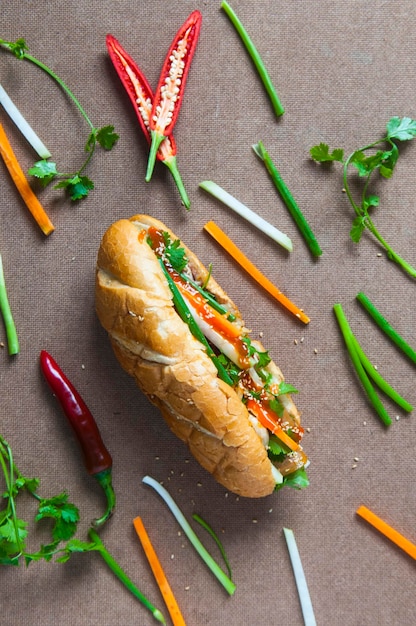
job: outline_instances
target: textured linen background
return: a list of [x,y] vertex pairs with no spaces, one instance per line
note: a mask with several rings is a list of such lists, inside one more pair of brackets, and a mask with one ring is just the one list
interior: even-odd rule
[[[333,314],[333,304],[341,302],[353,328],[372,361],[409,401],[415,403],[414,366],[390,344],[354,300],[362,290],[409,341],[416,345],[414,282],[382,255],[375,241],[366,235],[358,247],[349,240],[352,213],[343,194],[340,167],[324,169],[309,161],[309,148],[322,141],[350,152],[383,135],[386,122],[394,115],[415,117],[416,5],[413,0],[265,1],[233,0],[232,4],[259,49],[287,112],[277,121],[251,62],[219,2],[209,1],[10,0],[1,3],[1,38],[12,41],[24,36],[33,55],[51,67],[72,89],[97,127],[113,123],[121,139],[110,154],[98,149],[87,172],[96,184],[88,199],[73,205],[52,187],[38,192],[57,230],[46,240],[24,207],[4,167],[0,163],[1,207],[0,247],[10,299],[21,342],[21,353],[12,359],[1,349],[1,433],[13,447],[17,465],[26,474],[41,477],[41,493],[48,496],[66,489],[82,513],[78,536],[85,539],[89,521],[102,510],[103,500],[98,484],[84,472],[77,445],[61,412],[42,379],[38,361],[41,348],[49,351],[76,385],[96,417],[114,460],[114,481],[118,499],[117,512],[101,536],[124,569],[159,608],[164,608],[131,522],[140,513],[168,575],[189,626],[303,624],[302,614],[282,530],[285,525],[295,533],[319,626],[411,626],[416,623],[415,562],[354,515],[359,504],[365,504],[415,542],[416,502],[414,484],[415,416],[405,416],[385,400],[395,423],[385,430],[364,397],[349,360]],[[300,390],[296,400],[308,430],[303,445],[310,458],[310,487],[301,493],[288,489],[262,500],[246,500],[229,494],[195,463],[116,361],[94,313],[94,270],[99,241],[111,221],[145,211],[165,221],[207,264],[211,262],[217,279],[241,308],[254,337],[264,332],[264,342],[289,381]],[[97,554],[80,554],[66,564],[42,563],[0,570],[1,625],[8,626],[124,626],[155,623],[144,608],[119,584]],[[203,26],[176,129],[179,168],[192,202],[191,212],[184,211],[167,170],[158,164],[151,183],[144,183],[147,149],[129,102],[108,59],[105,46],[105,33],[114,34],[156,86],[165,53],[179,25],[196,7],[203,13]],[[88,129],[82,117],[53,81],[35,66],[0,50],[0,82],[50,149],[61,170],[79,168]],[[416,265],[415,192],[416,145],[405,145],[393,179],[376,185],[382,203],[374,217],[382,233],[401,255]],[[188,517],[199,512],[220,535],[230,561],[238,591],[230,599],[184,539],[163,501],[140,481],[146,473],[164,483]],[[265,273],[312,318],[307,328],[285,313],[201,230],[208,219],[215,220]],[[251,145],[262,139],[317,235],[324,252],[318,262],[312,259]],[[199,181],[212,179],[292,237],[295,249],[290,255],[198,188]],[[25,171],[37,158],[1,108],[0,119]],[[216,548],[202,529],[195,529],[215,556]],[[33,535],[33,549],[42,537]],[[34,511],[25,500],[28,517]]]

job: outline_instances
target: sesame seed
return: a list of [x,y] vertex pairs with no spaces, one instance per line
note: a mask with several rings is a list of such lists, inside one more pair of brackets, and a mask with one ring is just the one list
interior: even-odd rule
[[316,353],[317,355],[318,351],[315,347],[314,352],[315,355]]
[[294,341],[294,345],[298,345],[298,342],[296,338]]
[[352,465],[352,469],[354,469],[358,466],[355,464],[354,464]]
[[355,457],[354,460],[356,462],[360,461],[359,460],[359,457]]

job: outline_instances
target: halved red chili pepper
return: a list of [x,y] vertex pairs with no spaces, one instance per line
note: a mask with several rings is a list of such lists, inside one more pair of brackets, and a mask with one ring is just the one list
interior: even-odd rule
[[103,489],[107,500],[107,507],[103,516],[93,522],[96,527],[102,526],[106,522],[113,512],[116,501],[112,483],[112,458],[103,441],[95,419],[85,403],[83,399],[52,357],[43,349],[40,354],[41,369],[50,388],[58,400],[75,434],[83,452],[85,466],[89,474],[95,478]]
[[151,144],[146,175],[146,181],[150,181],[153,171],[157,152],[161,143],[171,134],[177,118],[182,101],[186,80],[199,36],[202,19],[201,13],[197,9],[190,14],[178,31],[173,40],[165,59],[154,98],[150,122]]
[[[149,144],[151,143],[150,126],[150,120],[154,97],[153,92],[145,76],[137,64],[133,59],[124,49],[113,35],[109,34],[106,37],[106,43],[110,58],[119,77],[135,110],[139,123],[146,138]],[[188,209],[190,208],[190,202],[178,169],[176,159],[176,143],[172,135],[162,143],[157,152],[157,158],[167,166],[171,173],[178,189],[184,206]]]

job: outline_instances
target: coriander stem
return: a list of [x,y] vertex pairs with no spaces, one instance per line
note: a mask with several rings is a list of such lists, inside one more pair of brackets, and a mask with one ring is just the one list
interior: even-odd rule
[[380,400],[371,383],[360,360],[354,345],[353,336],[352,331],[344,314],[341,304],[337,303],[333,308],[350,357],[353,365],[367,395],[373,406],[383,423],[387,426],[393,423],[391,419]]
[[19,353],[19,343],[16,329],[9,303],[5,281],[3,269],[2,257],[0,253],[0,310],[3,317],[6,333],[8,345],[8,351],[9,355],[15,355]]
[[[401,256],[397,254],[380,234],[374,224],[367,210],[363,209],[363,203],[361,206],[357,205],[353,198],[348,182],[348,167],[353,156],[358,152],[364,152],[364,151],[374,147],[383,141],[389,141],[386,137],[384,140],[378,141],[368,145],[355,152],[351,153],[345,161],[343,165],[343,178],[344,188],[349,201],[357,216],[362,218],[366,227],[378,241],[386,251],[388,258],[396,263],[412,277],[416,277],[416,269],[404,260]],[[371,173],[367,177],[362,197],[364,201],[366,191],[368,187]]]
[[322,251],[314,234],[305,217],[299,207],[291,192],[287,186],[266,150],[261,141],[252,147],[254,151],[263,162],[276,188],[311,252],[313,256],[317,257],[322,255]]
[[82,106],[79,101],[62,79],[46,65],[42,62],[28,53],[23,53],[23,58],[31,62],[36,65],[50,76],[54,80],[55,80],[76,106],[92,130],[96,130],[92,123],[90,119]]
[[161,612],[153,606],[150,602],[134,584],[126,574],[108,551],[104,545],[96,531],[94,529],[90,528],[88,532],[90,538],[96,545],[96,549],[100,554],[105,562],[116,576],[131,593],[151,612],[156,620],[164,624],[165,624],[165,620]]
[[239,35],[251,58],[262,81],[271,102],[274,112],[277,117],[283,115],[284,109],[279,98],[269,75],[258,51],[239,18],[229,4],[224,0],[221,5],[221,7],[225,12]]
[[380,328],[415,364],[416,362],[416,352],[396,330],[391,325],[382,315],[375,306],[364,293],[361,292],[357,294],[356,298]]

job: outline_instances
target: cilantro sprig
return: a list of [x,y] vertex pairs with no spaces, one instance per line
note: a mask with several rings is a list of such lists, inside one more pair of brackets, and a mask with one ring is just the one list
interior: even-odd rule
[[50,76],[64,91],[76,106],[87,123],[90,129],[84,148],[87,155],[80,168],[75,173],[66,173],[58,171],[56,163],[43,159],[37,162],[29,169],[28,173],[39,179],[41,184],[45,187],[53,181],[58,181],[55,185],[55,189],[64,189],[73,201],[85,198],[94,187],[93,181],[86,175],[85,171],[95,152],[97,144],[107,151],[111,150],[119,137],[114,131],[114,126],[109,125],[99,128],[95,127],[79,101],[61,78],[57,76],[53,70],[28,52],[28,47],[24,39],[20,38],[13,43],[0,38],[0,46],[9,51],[20,60],[25,59],[36,65]]
[[[408,117],[392,117],[386,125],[386,135],[381,139],[375,141],[353,152],[345,159],[343,149],[335,149],[331,151],[328,145],[324,143],[315,146],[310,149],[310,154],[313,160],[320,163],[340,162],[343,167],[343,179],[344,189],[348,199],[355,212],[355,216],[350,233],[350,238],[358,244],[366,228],[372,234],[386,251],[388,258],[397,264],[412,277],[416,277],[416,269],[397,254],[381,235],[372,220],[371,213],[380,203],[380,197],[369,192],[370,183],[376,171],[385,179],[391,178],[399,157],[399,150],[397,142],[408,141],[416,138],[416,121]],[[357,200],[355,199],[349,182],[349,173],[350,165],[357,169],[359,177],[363,179],[361,197]]]
[[[76,532],[79,519],[79,512],[76,506],[68,501],[68,495],[64,492],[50,498],[43,498],[39,496],[38,491],[40,479],[25,477],[15,465],[11,448],[0,434],[0,465],[5,481],[6,489],[2,496],[7,505],[0,511],[0,564],[17,565],[22,557],[28,565],[32,561],[38,561],[42,559],[50,561],[60,548],[62,542],[71,539]],[[32,495],[38,502],[37,512],[35,518],[36,523],[46,519],[52,519],[51,541],[35,552],[27,552],[26,545],[26,539],[28,535],[28,522],[19,517],[17,511],[17,497],[25,491]]]
[[[6,504],[0,511],[0,565],[11,565],[18,566],[23,559],[28,566],[31,562],[44,560],[48,562],[54,559],[56,563],[66,563],[74,553],[98,552],[105,563],[122,584],[150,611],[155,619],[164,624],[166,623],[162,613],[152,605],[126,574],[107,549],[94,528],[88,530],[89,541],[83,541],[75,537],[80,519],[79,509],[68,500],[68,494],[64,492],[49,498],[42,498],[38,493],[40,482],[39,478],[30,478],[23,475],[15,464],[11,447],[0,434],[0,477],[2,472],[6,488],[2,496]],[[25,491],[37,499],[37,510],[34,520],[36,524],[47,519],[50,523],[50,542],[42,545],[37,551],[27,552],[27,539],[29,532],[29,523],[18,515],[17,499]]]

